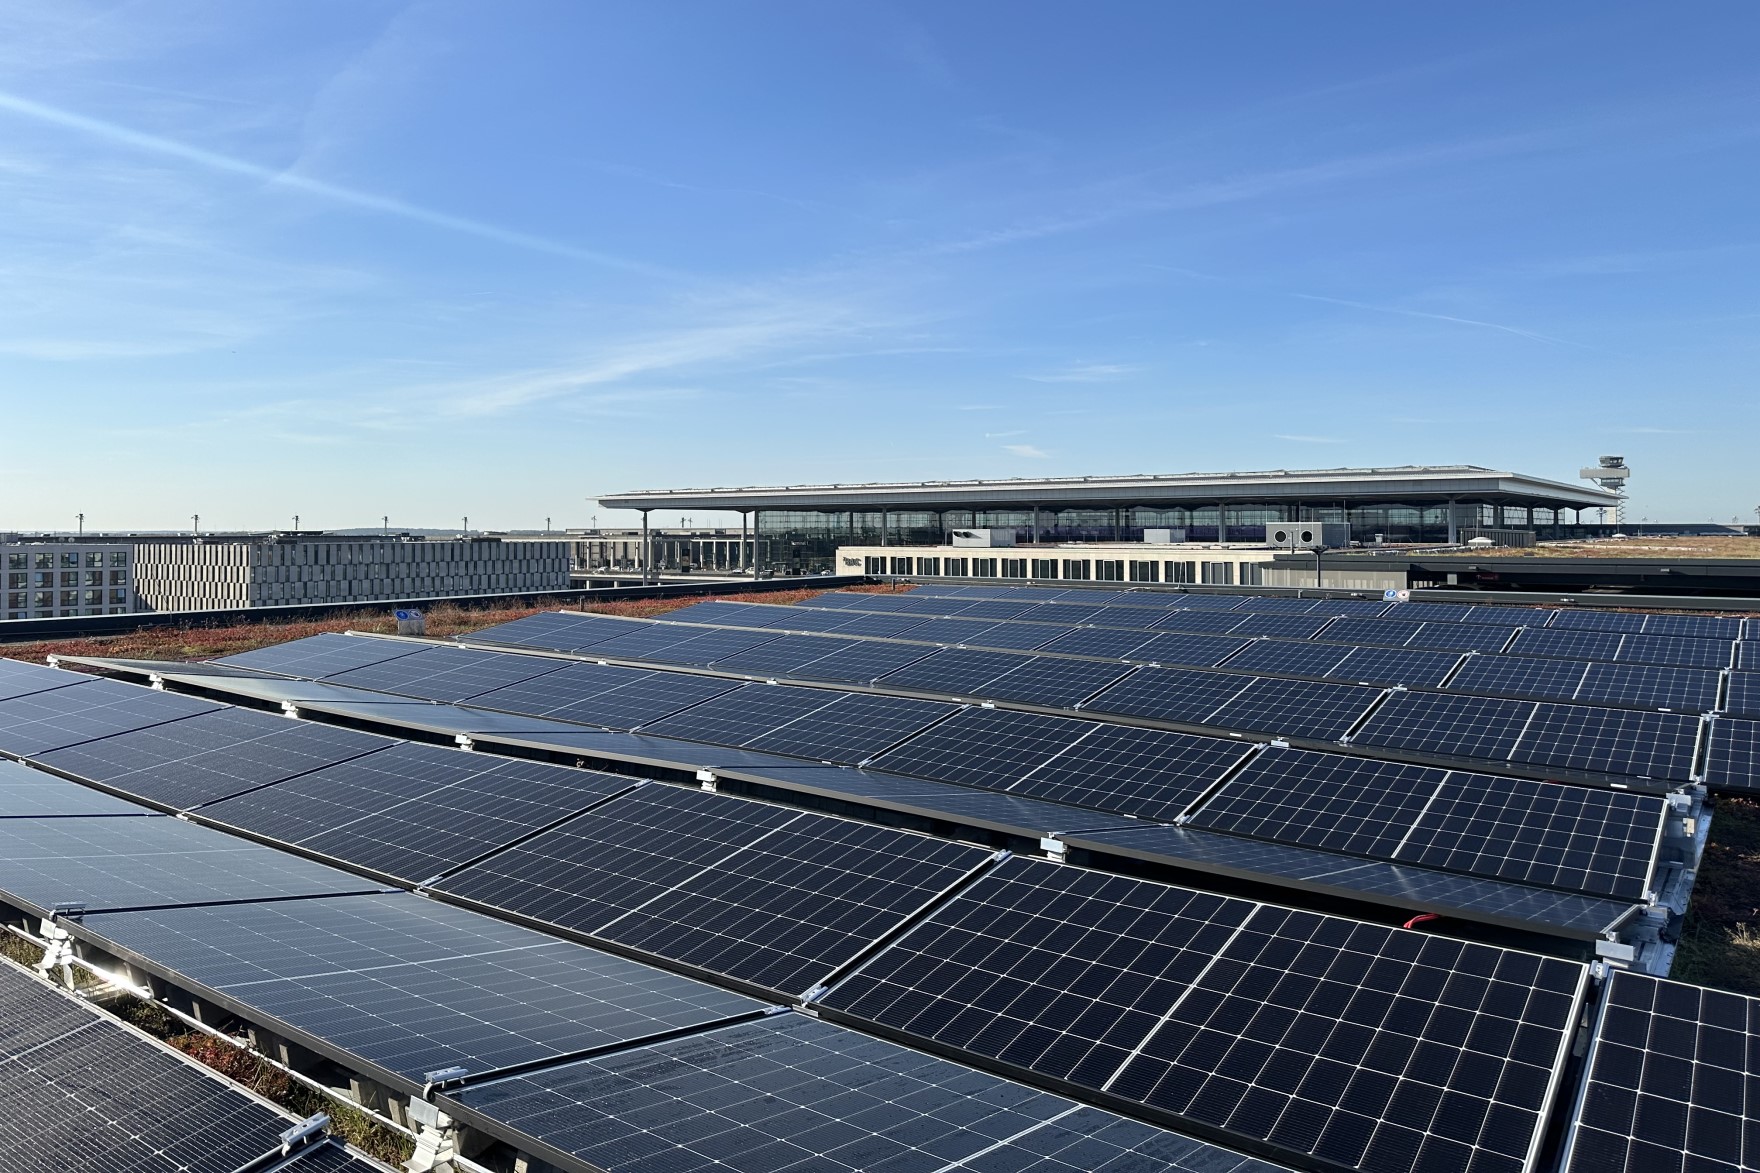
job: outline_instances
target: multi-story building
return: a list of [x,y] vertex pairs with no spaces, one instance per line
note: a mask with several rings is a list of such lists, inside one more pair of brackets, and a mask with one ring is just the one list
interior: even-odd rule
[[563,542],[505,541],[490,537],[435,539],[408,536],[362,537],[315,532],[140,538],[134,546],[136,592],[142,611],[179,611],[382,600],[398,600],[568,590],[569,550]]
[[137,609],[133,578],[134,559],[132,543],[114,538],[75,539],[52,535],[37,537],[0,533],[0,572],[5,591],[0,594],[0,619],[20,619],[125,613]]
[[1225,585],[1261,585],[1273,559],[1285,551],[1277,547],[1239,544],[1138,542],[1132,543],[1048,543],[1000,548],[975,548],[968,546],[839,546],[834,566],[837,573],[857,575],[1056,581]]

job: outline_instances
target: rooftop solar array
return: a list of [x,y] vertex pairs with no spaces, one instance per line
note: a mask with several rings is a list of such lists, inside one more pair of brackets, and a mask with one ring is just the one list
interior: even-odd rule
[[329,675],[384,662],[421,652],[427,645],[389,640],[365,641],[338,634],[324,633],[305,639],[278,644],[216,659],[213,663],[274,673],[304,679],[321,679]]
[[140,963],[197,984],[258,1020],[275,1022],[333,1051],[344,1051],[419,1086],[425,1073],[459,1065],[477,1073],[651,1037],[758,1011],[762,1004],[655,968],[403,892],[319,900],[292,900],[86,916],[78,931]]
[[90,682],[90,678],[77,674],[9,658],[0,658],[0,701],[6,701],[73,685]]
[[1092,1093],[1342,1168],[1385,1171],[1521,1170],[1529,1167],[1542,1139],[1545,1109],[1557,1084],[1587,975],[1583,965],[1050,864],[1014,859],[963,891],[816,1002],[823,1012],[1085,1089]]
[[764,988],[798,994],[814,985],[989,858],[981,849],[735,798],[649,786],[601,806],[437,884],[446,894]]
[[17,756],[36,755],[104,737],[164,723],[199,714],[220,711],[221,705],[184,695],[140,688],[113,681],[60,673],[82,682],[0,701],[0,752]]
[[152,813],[143,807],[38,770],[34,770],[13,762],[0,761],[0,819],[85,815],[146,815]]
[[[8,963],[0,962],[0,1019],[7,1027],[0,1039],[0,1121],[4,1122],[0,1169],[10,1173],[115,1173],[230,1173],[282,1152],[282,1133],[293,1125],[291,1118],[201,1067]],[[365,1172],[384,1167],[355,1157],[322,1138],[296,1150],[291,1161],[273,1166],[308,1173],[324,1168]]]
[[444,1096],[464,1117],[509,1127],[591,1167],[630,1173],[707,1173],[711,1171],[812,1170],[816,1173],[955,1173],[1272,1173],[1285,1167],[1234,1153],[801,1015],[790,1013],[499,1081]]

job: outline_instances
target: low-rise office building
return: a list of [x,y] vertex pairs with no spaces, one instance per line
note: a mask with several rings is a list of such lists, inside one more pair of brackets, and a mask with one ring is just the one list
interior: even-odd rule
[[40,537],[0,534],[0,574],[4,574],[1,617],[7,620],[125,613],[138,609],[133,587],[133,544],[121,540],[98,538],[88,539],[46,535]]
[[963,546],[845,546],[837,549],[836,573],[893,576],[1051,581],[1233,585],[1260,585],[1273,559],[1288,549],[1265,546],[1188,543],[1070,543],[982,548]]

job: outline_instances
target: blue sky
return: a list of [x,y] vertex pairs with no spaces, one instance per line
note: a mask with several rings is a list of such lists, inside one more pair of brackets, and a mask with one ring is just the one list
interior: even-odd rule
[[1760,10],[1750,3],[1417,4],[665,2],[449,3],[14,0],[0,14],[0,528],[145,527],[225,527],[395,525],[556,526],[620,520],[589,502],[595,492],[673,486],[1470,462],[1568,479],[1600,453],[1623,452],[1634,466],[1632,518],[1750,520],[1759,501],[1760,227],[1756,223]]

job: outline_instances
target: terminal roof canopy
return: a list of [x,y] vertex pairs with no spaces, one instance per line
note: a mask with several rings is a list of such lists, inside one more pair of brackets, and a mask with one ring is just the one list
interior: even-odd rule
[[1077,477],[655,490],[610,494],[597,498],[607,508],[764,510],[989,509],[1071,506],[1107,507],[1269,502],[1440,503],[1450,498],[1491,503],[1528,504],[1554,508],[1595,508],[1617,504],[1620,495],[1602,489],[1469,465]]

